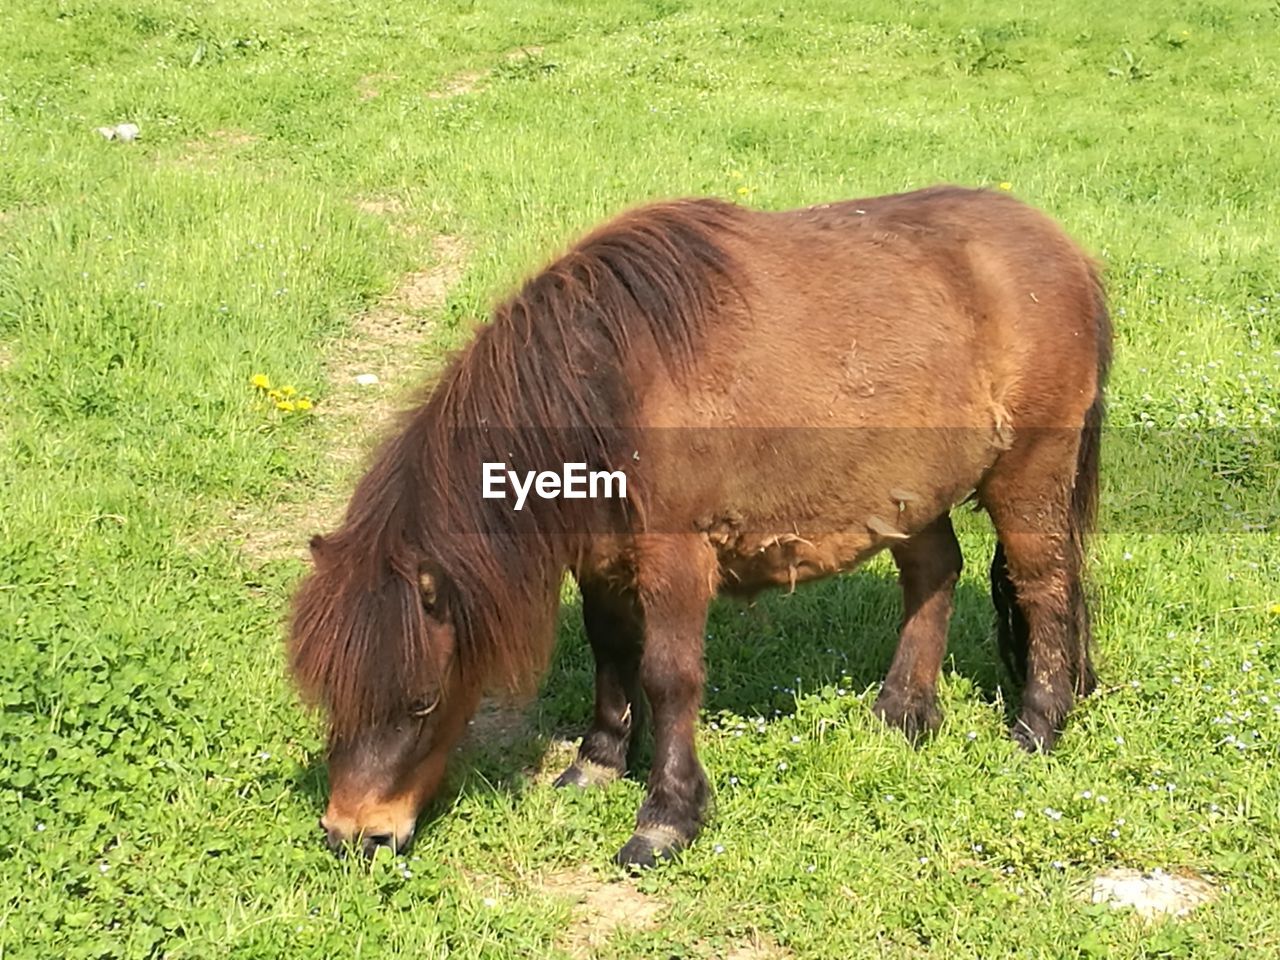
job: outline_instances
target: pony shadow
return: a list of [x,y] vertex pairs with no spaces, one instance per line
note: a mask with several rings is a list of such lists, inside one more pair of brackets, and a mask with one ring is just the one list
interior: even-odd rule
[[[901,593],[895,574],[865,569],[801,587],[793,593],[767,592],[750,604],[721,598],[713,606],[707,623],[704,715],[727,713],[768,720],[794,711],[797,698],[832,686],[860,691],[877,686],[885,676],[897,646],[902,613]],[[535,728],[544,739],[576,739],[590,722],[593,698],[594,665],[582,631],[579,605],[576,600],[564,608],[557,648],[537,701]],[[944,670],[968,680],[976,696],[988,703],[1002,702],[1012,720],[1007,679],[995,644],[993,608],[985,584],[965,578],[957,587]]]

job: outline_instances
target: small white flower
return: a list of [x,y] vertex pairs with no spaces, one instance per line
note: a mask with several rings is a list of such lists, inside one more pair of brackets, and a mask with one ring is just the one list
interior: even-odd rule
[[791,738],[791,743],[796,744],[800,743],[802,739],[799,735],[793,735]]
[[972,850],[976,853],[982,853],[984,849],[983,845],[980,843],[976,843],[972,845]]
[[1130,551],[1125,551],[1123,555],[1123,560],[1129,561],[1133,559],[1133,555]]
[[1093,795],[1091,790],[1085,790],[1081,792],[1081,797],[1086,800],[1092,799]]
[[735,776],[730,776],[728,781],[730,785],[736,785],[739,783],[739,779]]
[[1065,869],[1065,865],[1062,861],[1058,860],[1053,860],[1051,865],[1054,869],[1060,871]]
[[918,858],[921,865],[927,865],[930,859],[926,856],[922,856]]
[[810,864],[806,866],[806,872],[811,874],[816,872],[816,864]]
[[777,768],[780,771],[787,771],[788,767],[787,763],[784,761],[778,763]]
[[1124,745],[1125,741],[1124,737],[1119,735],[1115,737],[1115,743],[1118,745]]
[[101,862],[98,866],[100,873],[105,874],[109,871],[109,864],[105,862]]
[[1097,802],[1101,804],[1107,804],[1109,801],[1107,795],[1098,795]]
[[1046,817],[1053,821],[1060,821],[1063,815],[1061,811],[1049,807],[1045,807],[1043,812]]
[[1242,663],[1241,668],[1242,672],[1248,672],[1252,670],[1253,666],[1252,661],[1246,660]]
[[490,897],[485,897],[482,902],[485,907],[492,908],[497,905],[497,899]]
[[895,796],[891,794],[886,794],[884,798],[886,802],[890,802],[891,803],[895,801]]
[[725,853],[725,847],[721,844],[715,844],[713,847],[713,852],[717,855]]
[[1016,809],[1013,813],[1013,817],[1018,820],[1024,819],[1026,815],[1024,809]]
[[977,733],[974,731],[970,731],[965,735],[969,741],[973,741],[977,739]]
[[46,825],[43,823],[38,823],[35,827],[36,832],[44,832],[46,829]]

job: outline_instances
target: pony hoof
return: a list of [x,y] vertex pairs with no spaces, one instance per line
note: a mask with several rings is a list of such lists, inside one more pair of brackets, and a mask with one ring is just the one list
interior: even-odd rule
[[873,707],[873,711],[887,725],[901,730],[910,742],[916,743],[936,732],[940,725],[942,717],[933,698],[912,698],[882,690]]
[[1020,717],[1010,729],[1010,736],[1016,744],[1028,753],[1048,753],[1052,748],[1056,740],[1057,733],[1053,726],[1039,718],[1026,719]]
[[583,789],[607,784],[618,778],[619,772],[603,765],[588,760],[578,759],[559,775],[554,782],[555,788],[575,787]]
[[687,845],[684,838],[675,828],[659,825],[639,827],[614,858],[615,864],[626,867],[654,868],[659,862],[672,860]]

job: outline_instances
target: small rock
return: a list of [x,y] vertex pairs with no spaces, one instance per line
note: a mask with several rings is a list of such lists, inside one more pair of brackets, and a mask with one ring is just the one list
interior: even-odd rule
[[140,136],[140,128],[134,123],[125,123],[114,126],[105,126],[96,128],[97,133],[107,140],[119,140],[125,142],[132,142]]
[[380,382],[377,374],[367,373],[355,375],[354,381],[359,385],[364,386],[372,386]]

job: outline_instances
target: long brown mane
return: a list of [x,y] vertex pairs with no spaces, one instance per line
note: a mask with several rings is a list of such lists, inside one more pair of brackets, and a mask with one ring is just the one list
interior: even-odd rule
[[[334,737],[349,736],[365,725],[396,719],[440,688],[419,583],[425,569],[441,587],[438,601],[456,630],[456,662],[473,683],[526,687],[539,676],[549,651],[576,502],[543,500],[516,514],[507,501],[482,499],[474,465],[495,460],[530,469],[548,469],[565,463],[618,464],[618,431],[628,427],[635,400],[620,368],[636,348],[655,353],[677,375],[689,368],[717,298],[747,283],[723,241],[738,225],[743,211],[717,200],[685,200],[636,209],[597,229],[524,285],[449,365],[424,404],[408,415],[401,430],[383,444],[355,491],[340,530],[313,543],[317,567],[295,596],[291,631],[291,666],[302,691],[328,709]],[[643,508],[644,490],[627,488],[631,509]]]

